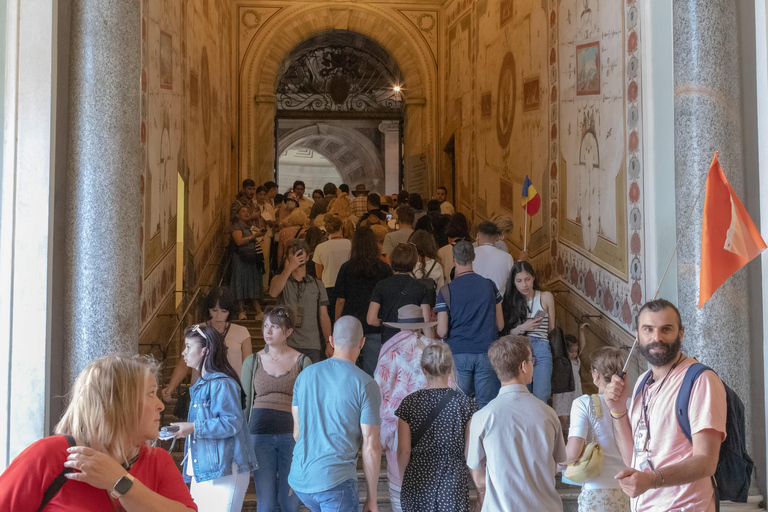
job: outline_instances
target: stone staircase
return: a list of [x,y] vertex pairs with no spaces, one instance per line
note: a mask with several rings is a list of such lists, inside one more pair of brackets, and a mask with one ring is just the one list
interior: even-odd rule
[[[563,512],[578,512],[578,507],[577,499],[580,491],[580,487],[562,483],[558,477],[556,487],[563,503]],[[388,480],[386,474],[386,459],[382,456],[381,469],[377,487],[377,499],[379,512],[392,512],[389,500]],[[264,341],[261,329],[261,321],[255,321],[251,313],[248,319],[236,321],[237,324],[245,326],[251,334],[254,352],[261,350],[264,346]],[[765,509],[760,507],[762,496],[752,496],[747,504],[736,504],[728,502],[723,502],[720,508],[721,512],[741,512]],[[244,512],[256,512],[257,498],[254,485],[251,479],[242,510]],[[360,507],[361,511],[367,492],[367,486],[362,469],[362,458],[358,457],[358,476],[360,495]],[[172,415],[176,400],[175,396],[166,406],[161,423],[165,425],[179,420]],[[180,465],[183,458],[184,441],[179,439],[172,453],[174,460]],[[165,378],[169,378],[178,357],[172,349],[164,370]],[[470,478],[470,500],[473,505],[476,499],[476,492]],[[170,447],[170,442],[166,442],[161,445],[166,448]],[[301,511],[309,510],[302,506]],[[182,388],[187,385],[182,383]]]

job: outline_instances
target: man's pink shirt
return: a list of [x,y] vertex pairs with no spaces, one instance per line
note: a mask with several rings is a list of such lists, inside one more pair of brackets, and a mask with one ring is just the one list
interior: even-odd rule
[[[645,394],[648,407],[650,438],[649,442],[650,460],[654,468],[664,468],[682,461],[692,456],[692,446],[679,427],[675,411],[676,400],[687,370],[696,360],[690,356],[671,372],[662,386],[662,379],[653,383]],[[649,490],[632,501],[632,510],[638,512],[665,511],[681,511],[714,512],[715,507],[713,487],[708,477],[685,485]],[[693,387],[690,400],[689,413],[692,435],[707,429],[715,430],[721,434],[721,442],[726,436],[726,392],[721,380],[713,372],[707,371],[700,375]],[[636,389],[631,397],[630,414],[633,436],[642,417],[643,411],[642,392],[635,397]],[[639,470],[639,462],[634,454],[632,467]]]

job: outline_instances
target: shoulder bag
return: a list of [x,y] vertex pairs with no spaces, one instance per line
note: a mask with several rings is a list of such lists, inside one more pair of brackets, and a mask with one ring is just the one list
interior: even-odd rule
[[449,388],[448,390],[442,399],[433,407],[428,416],[416,432],[412,435],[411,444],[412,451],[418,444],[437,418],[454,397],[458,396],[458,392]]
[[[62,470],[44,492],[42,501],[40,506],[37,510],[37,512],[41,512],[62,488],[67,481],[66,474],[73,472],[73,468],[63,468]],[[64,435],[70,447],[76,446],[76,442],[73,436],[69,435]]]
[[599,431],[599,421],[602,416],[602,405],[598,394],[591,395],[591,405],[590,409],[594,411],[595,422],[591,424],[592,430],[593,442],[586,445],[580,458],[566,469],[564,476],[568,479],[578,483],[583,483],[598,477],[602,473],[603,467],[603,456],[602,449],[598,441]]

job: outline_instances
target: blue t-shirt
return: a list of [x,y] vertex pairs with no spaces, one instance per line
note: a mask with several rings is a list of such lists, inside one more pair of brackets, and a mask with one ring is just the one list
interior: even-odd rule
[[299,437],[294,449],[288,482],[294,490],[305,493],[313,493],[327,491],[350,479],[357,479],[357,454],[362,442],[361,424],[379,426],[381,398],[378,384],[366,373],[350,362],[332,358],[310,366],[301,372],[295,382],[292,405],[299,408]]
[[478,354],[487,352],[490,346],[499,336],[496,321],[496,304],[501,303],[503,298],[492,281],[473,272],[458,276],[449,283],[450,297],[450,308],[447,306],[441,290],[438,294],[436,302],[436,312],[448,312],[450,319],[450,327],[447,342],[454,354]]

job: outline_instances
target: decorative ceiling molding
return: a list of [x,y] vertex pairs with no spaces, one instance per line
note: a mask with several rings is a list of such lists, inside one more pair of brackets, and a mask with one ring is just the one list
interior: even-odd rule
[[439,53],[439,15],[438,11],[402,10],[399,12],[408,19],[419,31],[425,41],[429,46],[434,60],[436,63]]

